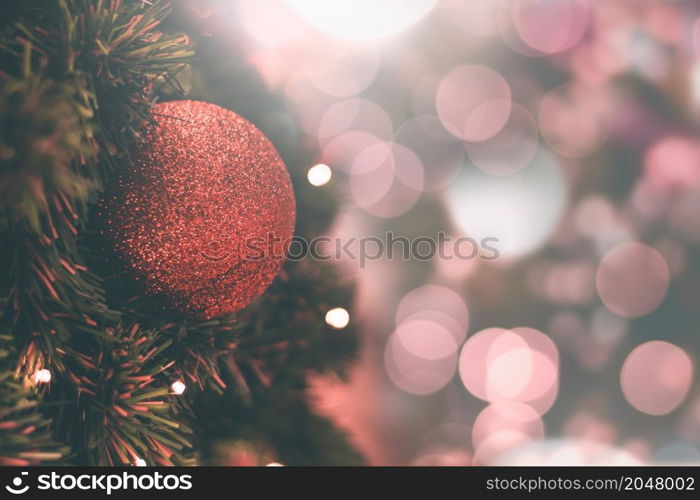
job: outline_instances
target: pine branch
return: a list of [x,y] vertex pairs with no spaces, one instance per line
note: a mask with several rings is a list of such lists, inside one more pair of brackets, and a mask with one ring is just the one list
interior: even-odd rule
[[[101,279],[86,268],[77,239],[107,172],[122,158],[149,118],[150,92],[159,85],[175,85],[174,78],[191,56],[185,36],[166,36],[154,30],[169,10],[165,2],[62,0],[47,2],[28,2],[25,9],[13,3],[13,22],[5,25],[0,36],[0,112],[0,259],[0,282],[5,300],[0,320],[0,329],[10,331],[19,353],[16,376],[27,378],[41,368],[48,368],[54,376],[50,394],[55,431],[69,441],[81,462],[100,465],[133,461],[136,453],[150,464],[184,464],[188,459],[179,451],[189,446],[186,427],[173,418],[183,406],[169,400],[163,365],[145,368],[167,345],[148,352],[141,350],[155,342],[152,332],[137,335],[138,329],[125,333],[119,325],[120,313],[106,305]],[[129,377],[144,377],[123,401],[113,402],[129,385]],[[133,399],[147,393],[154,384],[159,384],[151,402]],[[110,366],[114,364],[109,380],[104,380]]]
[[143,330],[136,324],[127,329],[118,326],[103,339],[87,338],[81,343],[81,349],[67,347],[59,349],[67,369],[52,386],[46,399],[60,403],[53,415],[55,432],[72,445],[77,461],[89,465],[127,465],[142,460],[151,465],[186,465],[192,462],[186,451],[192,447],[187,436],[192,431],[183,422],[183,407],[170,392],[168,369],[175,364],[174,360],[164,362],[161,354],[169,348],[170,341],[164,341],[156,332]]
[[11,61],[23,61],[14,66],[7,64],[0,102],[3,117],[0,144],[0,190],[2,194],[0,228],[5,236],[0,251],[10,265],[2,273],[10,284],[7,319],[22,351],[20,370],[28,373],[43,364],[56,362],[55,349],[73,331],[84,331],[98,336],[104,327],[113,326],[120,315],[106,307],[100,280],[86,270],[75,239],[86,218],[88,205],[101,187],[104,175],[103,166],[111,165],[136,137],[148,116],[149,103],[147,94],[154,85],[170,82],[191,55],[183,36],[165,36],[154,30],[168,11],[167,3],[72,0],[61,0],[26,9],[25,15],[4,32],[0,47]]
[[50,427],[51,421],[43,416],[40,410],[37,391],[30,385],[28,380],[22,381],[14,378],[11,367],[14,353],[11,347],[10,337],[4,336],[0,339],[0,394],[0,465],[9,466],[45,465],[63,463],[68,453],[68,447],[52,440]]

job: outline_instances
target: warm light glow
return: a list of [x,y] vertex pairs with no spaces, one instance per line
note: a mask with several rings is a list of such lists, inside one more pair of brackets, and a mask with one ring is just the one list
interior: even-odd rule
[[181,380],[177,380],[170,385],[171,389],[174,395],[181,395],[185,392],[186,388],[186,386]]
[[332,172],[329,166],[325,164],[321,163],[310,167],[307,173],[308,182],[314,186],[322,186],[326,184],[330,181],[332,176]]
[[507,176],[489,174],[473,166],[466,167],[448,191],[447,201],[449,211],[456,226],[466,235],[479,241],[489,238],[496,238],[494,245],[502,258],[516,258],[532,252],[544,244],[556,226],[566,206],[567,187],[561,168],[553,156],[541,148],[530,163],[524,168]]
[[143,459],[141,458],[137,458],[134,463],[135,466],[139,467],[143,467],[147,466],[147,462]]
[[50,382],[52,377],[51,372],[47,369],[40,369],[34,374],[33,378],[35,383],[37,384]]
[[272,462],[265,465],[268,467],[283,467],[284,465],[282,463],[276,462]]
[[326,323],[332,327],[338,329],[342,329],[346,327],[349,323],[350,317],[348,311],[341,307],[337,307],[330,310],[326,313],[325,318]]
[[400,32],[417,22],[433,8],[438,0],[340,0],[331,2],[326,0],[286,0],[295,12],[306,21],[322,31],[343,38],[366,41],[384,38]]

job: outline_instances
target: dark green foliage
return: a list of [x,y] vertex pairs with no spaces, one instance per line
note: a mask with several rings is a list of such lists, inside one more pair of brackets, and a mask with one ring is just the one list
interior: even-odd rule
[[[310,411],[305,390],[307,370],[336,372],[342,376],[357,347],[353,330],[333,331],[322,320],[327,308],[350,304],[350,290],[340,285],[332,267],[310,262],[289,263],[266,294],[241,313],[205,322],[176,316],[169,308],[143,295],[113,261],[102,239],[93,205],[113,171],[129,161],[129,150],[149,119],[150,104],[162,97],[185,97],[177,79],[194,54],[188,38],[162,22],[170,12],[167,2],[81,0],[13,1],[4,1],[0,33],[0,335],[7,339],[0,360],[0,464],[54,462],[99,465],[123,465],[142,459],[151,464],[192,464],[201,455],[209,462],[213,445],[223,438],[270,445],[285,463],[359,463],[342,434]],[[285,160],[297,188],[299,234],[315,236],[330,222],[335,206],[328,193],[310,192],[302,178],[311,158],[275,119],[279,103],[265,92],[241,59],[214,72],[212,45],[199,45],[196,71],[226,80],[226,88],[248,89],[255,97],[241,101],[220,93],[212,81],[209,95],[200,88],[191,97],[215,102],[245,115],[271,137]],[[50,369],[53,379],[46,385],[33,383],[32,376],[40,367]],[[175,380],[183,380],[188,387],[184,396],[172,395],[169,386]]]
[[11,346],[11,338],[2,335],[0,339],[0,465],[48,465],[65,461],[67,457],[68,447],[55,442],[51,436],[50,421],[39,412],[37,394],[26,386],[30,381],[17,379],[14,375],[12,367],[16,355]]

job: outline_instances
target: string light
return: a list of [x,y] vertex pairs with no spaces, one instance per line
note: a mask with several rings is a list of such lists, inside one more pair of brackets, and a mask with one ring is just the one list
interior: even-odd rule
[[337,307],[330,310],[326,313],[325,318],[326,323],[332,327],[336,329],[341,329],[345,328],[348,324],[350,319],[348,311],[341,307]]
[[134,465],[138,467],[143,467],[147,466],[147,462],[142,458],[137,458],[135,461]]
[[52,377],[51,373],[48,369],[42,368],[37,371],[33,376],[33,379],[36,384],[45,383],[49,383]]
[[313,166],[308,170],[307,174],[308,182],[314,186],[322,186],[327,184],[331,180],[332,176],[332,172],[329,166],[322,163],[320,163]]
[[181,380],[177,380],[172,383],[170,387],[173,394],[177,395],[181,395],[185,392],[186,388],[186,386]]

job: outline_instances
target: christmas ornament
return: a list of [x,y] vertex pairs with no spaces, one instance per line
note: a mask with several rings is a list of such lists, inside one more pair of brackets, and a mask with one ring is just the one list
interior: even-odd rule
[[295,200],[290,180],[284,164],[270,141],[253,125],[233,112],[209,103],[194,101],[173,101],[156,105],[152,111],[157,125],[150,127],[133,153],[131,163],[118,173],[116,181],[101,202],[105,233],[120,261],[149,294],[163,297],[176,311],[208,319],[243,308],[266,289],[278,273],[293,233],[295,218]]

